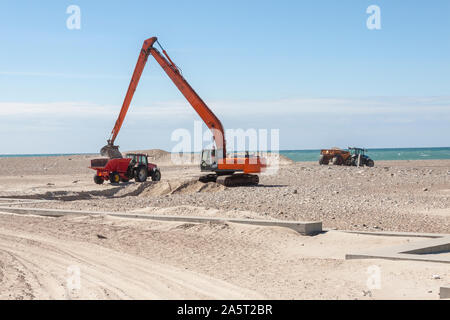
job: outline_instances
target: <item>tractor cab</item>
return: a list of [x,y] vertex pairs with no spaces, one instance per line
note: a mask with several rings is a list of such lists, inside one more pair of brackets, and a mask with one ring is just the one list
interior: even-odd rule
[[125,158],[131,159],[127,172],[127,176],[135,178],[137,182],[143,182],[147,180],[147,177],[151,177],[153,181],[159,181],[161,177],[160,171],[157,165],[148,162],[148,155],[139,153],[127,153]]
[[148,164],[148,156],[144,154],[142,154],[128,153],[127,155],[126,153],[126,158],[131,158],[131,160],[130,164],[134,167],[136,167],[142,165],[147,166]]
[[352,156],[354,156],[358,157],[359,155],[364,156],[367,151],[366,149],[353,147],[349,147],[348,149],[350,152]]
[[367,154],[366,156],[367,149],[360,148],[354,147],[350,147],[347,149],[351,152],[352,165],[358,166],[363,166],[365,165],[369,167],[373,167],[374,166],[374,162]]

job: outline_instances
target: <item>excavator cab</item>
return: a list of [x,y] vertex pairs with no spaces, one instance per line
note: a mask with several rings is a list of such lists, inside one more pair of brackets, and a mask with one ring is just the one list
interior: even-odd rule
[[204,149],[203,151],[202,149],[201,166],[200,164],[201,171],[214,171],[218,169],[217,160],[216,149]]

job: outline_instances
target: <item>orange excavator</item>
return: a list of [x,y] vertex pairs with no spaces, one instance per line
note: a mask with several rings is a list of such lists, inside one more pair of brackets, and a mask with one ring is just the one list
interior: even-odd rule
[[[247,151],[243,157],[231,156],[227,158],[225,136],[223,127],[220,121],[184,78],[179,69],[159,43],[156,36],[144,41],[132,78],[119,115],[107,144],[101,149],[100,153],[104,156],[111,158],[121,158],[122,156],[117,146],[113,145],[120,130],[149,55],[153,56],[169,77],[184,96],[207,126],[212,132],[215,148],[202,151],[201,163],[200,167],[202,172],[213,172],[204,176],[200,177],[199,181],[206,182],[215,181],[226,186],[255,185],[259,184],[259,177],[254,173],[260,173],[266,168],[266,160],[258,155],[250,156]],[[161,49],[162,53],[153,46],[156,42]]]

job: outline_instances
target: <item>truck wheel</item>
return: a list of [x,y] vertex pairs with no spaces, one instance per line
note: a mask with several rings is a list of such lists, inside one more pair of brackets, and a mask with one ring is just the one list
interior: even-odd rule
[[100,176],[95,175],[94,177],[94,181],[95,183],[100,185],[104,183],[103,177],[102,179]]
[[319,165],[324,165],[325,163],[324,155],[321,155],[319,159]]
[[120,182],[120,175],[116,172],[114,172],[110,174],[110,182],[116,184]]
[[143,167],[138,168],[136,172],[135,182],[145,182],[147,180],[148,174],[147,170],[146,168],[142,166]]
[[366,166],[370,167],[374,167],[374,161],[372,159],[368,159],[370,160],[367,160]]
[[333,165],[340,165],[342,164],[342,160],[341,156],[337,155],[338,156],[333,157],[332,162]]
[[153,174],[151,178],[152,178],[152,181],[160,181],[161,177],[161,174],[159,169],[156,169]]

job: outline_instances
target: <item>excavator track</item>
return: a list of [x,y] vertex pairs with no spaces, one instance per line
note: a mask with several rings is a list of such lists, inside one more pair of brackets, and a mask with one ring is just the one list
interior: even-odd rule
[[216,182],[217,178],[218,178],[217,174],[210,174],[206,175],[199,177],[199,181],[205,183],[212,182]]
[[244,186],[255,186],[259,184],[259,176],[257,175],[245,174],[232,174],[234,175],[218,176],[215,182],[221,184],[227,187]]

